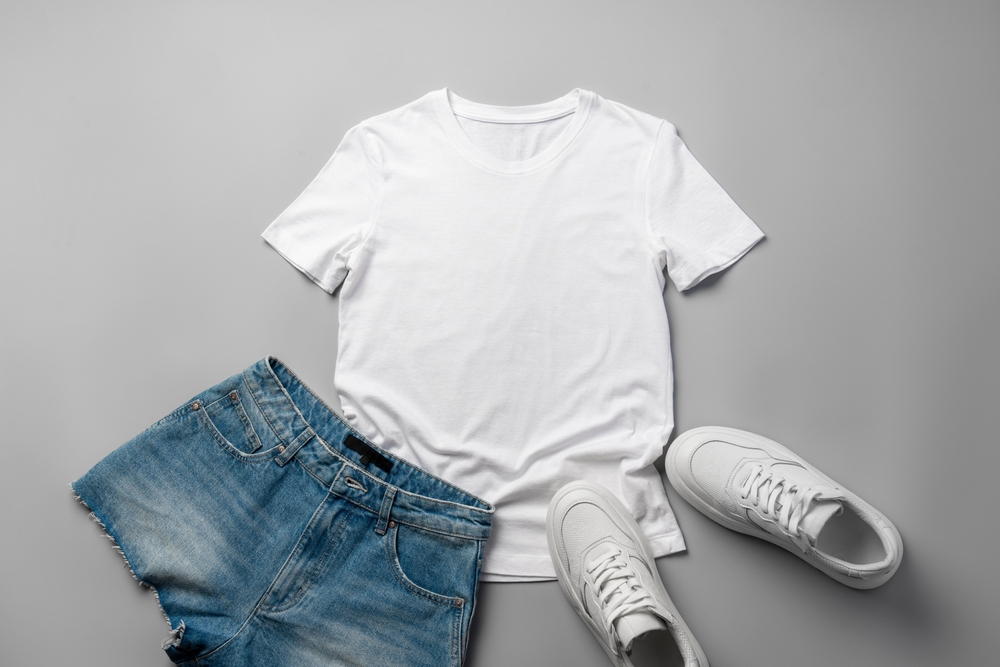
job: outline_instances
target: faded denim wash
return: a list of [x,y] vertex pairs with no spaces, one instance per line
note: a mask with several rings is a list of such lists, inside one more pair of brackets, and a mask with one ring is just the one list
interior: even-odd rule
[[137,579],[155,589],[172,630],[163,647],[175,664],[210,667],[347,665],[425,667],[460,666],[464,658],[484,548],[491,526],[493,506],[375,447],[353,430],[277,360],[269,357],[198,396],[105,458],[71,486],[119,546]]

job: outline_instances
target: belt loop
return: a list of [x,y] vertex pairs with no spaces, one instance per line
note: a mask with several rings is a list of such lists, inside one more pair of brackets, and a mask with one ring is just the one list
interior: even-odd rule
[[280,466],[284,466],[302,447],[312,439],[315,435],[311,428],[307,427],[303,432],[290,443],[278,448],[280,453],[275,460]]
[[379,515],[378,521],[376,525],[376,533],[380,535],[385,535],[391,511],[392,504],[397,491],[396,487],[388,486],[384,495]]

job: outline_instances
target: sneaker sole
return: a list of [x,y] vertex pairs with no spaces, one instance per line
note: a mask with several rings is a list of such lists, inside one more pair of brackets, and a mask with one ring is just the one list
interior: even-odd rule
[[[793,546],[766,532],[754,529],[720,512],[700,499],[696,493],[690,489],[677,473],[678,465],[677,459],[682,443],[708,435],[716,439],[724,439],[727,435],[736,440],[748,441],[777,457],[800,462],[816,472],[815,467],[785,447],[770,439],[748,432],[725,427],[698,427],[687,431],[676,438],[668,448],[665,463],[665,469],[671,485],[688,503],[714,521],[729,529],[770,542],[797,556],[824,574],[849,587],[865,590],[875,588],[883,584],[893,576],[902,561],[903,545],[899,532],[884,514],[879,513],[886,526],[887,531],[896,545],[897,557],[891,569],[884,574],[871,579],[858,578],[819,568],[802,552]],[[848,492],[843,485],[837,483],[821,472],[817,471],[833,485]]]
[[568,484],[559,490],[552,499],[548,507],[546,519],[546,533],[550,556],[556,569],[559,586],[577,613],[585,622],[613,663],[619,664],[619,659],[604,642],[602,632],[585,612],[582,603],[571,589],[568,582],[570,578],[556,547],[554,517],[555,509],[566,496],[577,490],[585,490],[596,494],[605,501],[609,510],[614,512],[615,516],[628,526],[638,539],[643,557],[647,559],[656,582],[663,589],[666,599],[666,606],[690,641],[698,659],[698,667],[709,667],[707,657],[666,592],[653,557],[653,552],[643,532],[634,519],[617,498],[602,486],[586,480],[580,480]]

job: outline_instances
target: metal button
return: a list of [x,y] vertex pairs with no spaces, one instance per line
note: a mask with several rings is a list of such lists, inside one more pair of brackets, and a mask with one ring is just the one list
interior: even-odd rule
[[285,451],[285,446],[283,445],[279,445],[278,449],[279,453]]
[[198,410],[200,408],[200,404],[198,402],[194,402],[192,405],[192,409],[194,410]]
[[389,521],[388,526],[390,528],[395,528],[395,524],[396,525],[394,521]]
[[235,400],[237,397],[237,393],[236,391],[232,391],[229,395],[231,399]]

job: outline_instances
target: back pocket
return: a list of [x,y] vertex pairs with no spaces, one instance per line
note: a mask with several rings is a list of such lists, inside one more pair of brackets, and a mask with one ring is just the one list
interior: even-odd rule
[[204,407],[204,412],[221,436],[236,449],[245,454],[252,454],[261,448],[261,444],[243,407],[238,391],[234,390],[223,397]]

